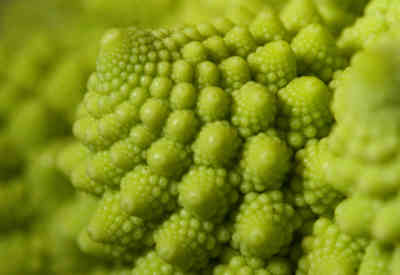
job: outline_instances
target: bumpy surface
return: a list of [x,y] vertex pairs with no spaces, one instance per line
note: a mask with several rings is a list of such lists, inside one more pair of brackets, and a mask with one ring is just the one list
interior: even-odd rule
[[311,139],[324,137],[329,133],[333,120],[332,116],[329,109],[331,96],[331,92],[325,84],[319,79],[315,77],[299,77],[290,82],[285,88],[280,90],[278,94],[278,100],[280,115],[278,122],[279,127],[287,133],[287,138],[290,145],[296,148],[302,148],[307,140]]
[[361,275],[389,274],[390,274],[390,264],[392,256],[391,250],[385,247],[378,242],[371,242],[367,248],[358,274]]
[[343,49],[349,52],[353,52],[368,47],[373,46],[382,34],[392,29],[394,31],[398,30],[398,26],[400,22],[399,12],[400,2],[396,0],[389,0],[385,1],[379,0],[372,0],[367,5],[364,16],[358,18],[354,24],[350,27],[345,29],[342,33],[338,41],[338,46]]
[[[398,50],[384,44],[361,53],[353,59],[352,66],[347,70],[343,72],[338,81],[333,107],[338,120],[340,121],[328,139],[329,152],[327,158],[330,169],[325,172],[330,185],[352,197],[340,207],[336,212],[339,223],[343,229],[354,235],[367,235],[388,243],[396,243],[398,226],[396,212],[398,208],[397,196],[399,188],[398,174],[399,160],[398,139],[400,122],[398,110],[399,95],[398,90],[399,85],[398,78],[399,67],[392,54],[396,55]],[[353,212],[344,213],[345,209],[349,207],[367,211],[369,215],[359,215]],[[344,103],[357,101],[362,97],[362,101],[354,107]],[[376,79],[381,84],[378,90],[377,85]],[[365,172],[359,173],[353,173],[356,170]]]
[[160,227],[155,234],[156,250],[158,255],[167,262],[187,270],[192,269],[205,268],[210,257],[214,257],[218,254],[219,244],[222,240],[218,240],[215,233],[216,229],[213,223],[193,217],[187,210],[182,210],[170,216]]
[[241,251],[243,255],[263,258],[267,259],[281,250],[285,246],[291,242],[293,232],[299,224],[299,220],[295,216],[294,209],[288,204],[284,202],[282,193],[278,191],[271,191],[260,194],[250,193],[246,195],[237,215],[235,218],[234,233],[232,237],[232,243],[233,247]]
[[[102,197],[103,204],[94,217],[88,229],[88,237],[99,244],[138,247],[141,254],[146,245],[153,246],[150,240],[145,246],[129,232],[138,226],[145,226],[139,238],[154,230],[155,253],[167,264],[186,270],[197,270],[205,268],[210,258],[218,257],[222,244],[230,240],[231,230],[234,237],[233,245],[245,254],[267,259],[279,253],[290,244],[293,232],[300,226],[300,219],[295,218],[295,211],[279,191],[268,191],[281,188],[290,175],[293,150],[303,147],[307,139],[323,137],[328,133],[332,120],[328,107],[331,96],[328,87],[316,77],[297,77],[298,68],[296,55],[291,48],[288,33],[274,9],[266,9],[247,25],[236,25],[227,18],[217,19],[212,23],[168,29],[141,29],[136,27],[109,30],[103,37],[96,70],[89,78],[86,93],[74,125],[74,135],[88,148],[78,147],[70,151],[70,157],[77,160],[77,165],[69,171],[75,188]],[[242,203],[236,219],[229,217],[238,203]],[[285,125],[301,132],[296,140]],[[250,193],[242,202],[240,193]],[[225,218],[231,219],[232,227],[226,225]],[[107,203],[111,191],[116,196]],[[250,225],[256,221],[260,224],[254,228]],[[278,121],[281,129],[275,130]]]
[[306,253],[299,262],[299,268],[296,274],[299,275],[335,274],[356,275],[360,263],[362,259],[365,248],[368,242],[363,239],[355,239],[345,234],[341,233],[338,227],[327,219],[321,218],[314,224],[313,235],[304,239],[303,242],[303,247]]
[[279,189],[283,183],[291,166],[290,161],[291,155],[291,151],[287,145],[273,132],[269,133],[262,133],[248,139],[244,146],[242,158],[239,163],[240,169],[242,172],[242,176],[241,191],[244,193],[255,191],[260,192],[272,189]]
[[136,261],[135,267],[132,271],[131,275],[148,275],[154,274],[177,275],[193,275],[196,273],[190,272],[186,272],[179,269],[169,264],[163,260],[158,256],[156,252],[151,251],[144,256]]
[[191,169],[185,176],[179,186],[179,201],[181,205],[199,218],[208,219],[221,219],[227,214],[232,206],[238,201],[239,195],[236,189],[237,185],[239,182],[238,175],[232,172],[229,172],[224,169],[215,169],[202,166]]
[[346,59],[343,58],[339,50],[337,49],[334,37],[325,26],[318,24],[311,24],[299,31],[292,41],[291,44],[293,50],[301,66],[302,72],[307,74],[311,73],[315,74],[325,81],[329,81],[331,78],[334,71],[345,67],[346,63]]
[[291,264],[284,258],[277,257],[271,258],[265,265],[265,262],[259,258],[252,258],[244,257],[237,253],[232,251],[224,252],[224,259],[222,264],[216,266],[214,270],[214,275],[223,275],[228,274],[237,275],[244,274],[267,275],[287,275],[292,274]]
[[[217,0],[213,1],[191,0],[107,1],[15,0],[0,12],[0,156],[0,273],[15,275],[57,274],[120,275],[329,275],[400,275],[399,112],[400,62],[399,58],[400,0]],[[74,194],[65,175],[69,177],[78,194]],[[100,34],[112,26],[103,36],[99,45]],[[71,131],[79,141],[72,141]]]
[[309,142],[305,148],[297,152],[296,157],[296,162],[295,175],[291,180],[291,184],[290,188],[293,202],[299,207],[309,207],[315,214],[322,215],[327,215],[332,214],[337,204],[343,199],[343,195],[335,190],[327,181],[323,168],[326,163],[325,156],[326,146],[326,140],[324,139],[319,141],[313,140]]
[[[160,29],[145,29],[134,27],[110,30],[103,36],[95,73],[91,74],[74,126],[74,134],[84,146],[75,145],[67,150],[67,157],[77,162],[67,168],[75,188],[102,198],[100,205],[88,227],[81,235],[80,245],[87,253],[128,263],[134,261],[133,274],[159,273],[172,274],[291,274],[289,263],[279,257],[291,257],[290,263],[298,261],[297,274],[352,274],[384,271],[387,266],[396,264],[378,247],[370,247],[362,264],[363,257],[368,241],[357,236],[378,238],[388,243],[397,241],[397,223],[390,217],[398,205],[394,202],[386,207],[353,203],[351,199],[337,206],[359,183],[336,180],[333,172],[342,169],[342,155],[387,159],[395,145],[396,127],[394,122],[381,123],[383,116],[393,115],[397,112],[391,109],[371,118],[379,129],[389,128],[386,132],[387,147],[376,147],[375,151],[367,152],[360,147],[349,151],[343,149],[347,144],[355,120],[345,119],[350,111],[358,117],[373,104],[376,108],[387,103],[386,99],[372,94],[354,108],[348,102],[358,101],[356,93],[366,89],[362,68],[367,76],[371,73],[365,65],[375,61],[356,56],[349,69],[349,50],[336,46],[336,36],[342,27],[350,24],[361,14],[366,2],[362,1],[344,5],[342,1],[297,1],[290,1],[280,12],[256,2],[236,3],[235,15],[198,25]],[[371,145],[380,131],[371,130],[372,139],[362,140],[370,131],[360,122],[356,139]],[[345,210],[355,206],[372,212],[352,220],[353,212]],[[363,173],[371,192],[378,192],[372,173]],[[227,245],[233,247],[237,256],[224,260]],[[376,90],[373,81],[391,74],[377,73],[370,79],[372,90]],[[386,260],[383,268],[368,255],[376,255]],[[394,62],[379,67],[388,72],[395,68]],[[393,91],[397,86],[392,80],[386,89]],[[333,115],[330,108],[332,98],[344,104],[333,104]],[[308,237],[315,220],[323,215],[315,224],[313,235]],[[352,163],[350,177],[357,177]],[[338,123],[330,134],[335,118]],[[372,229],[364,229],[368,223]],[[299,246],[302,238],[304,248]]]

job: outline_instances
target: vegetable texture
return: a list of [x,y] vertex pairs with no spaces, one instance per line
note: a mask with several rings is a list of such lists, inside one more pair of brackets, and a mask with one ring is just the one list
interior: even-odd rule
[[[400,79],[399,0],[322,0],[253,0],[183,1],[153,0],[145,2],[120,0],[111,2],[102,0],[40,2],[36,8],[21,0],[6,7],[8,15],[32,8],[32,18],[40,18],[33,27],[22,20],[16,23],[17,35],[7,32],[0,46],[0,59],[7,67],[0,70],[0,155],[0,188],[0,274],[171,275],[400,275],[399,123]],[[39,16],[44,6],[54,9],[55,15]],[[2,25],[10,26],[13,16],[4,16]],[[10,45],[15,45],[15,52],[11,54]]]
[[[81,159],[69,170],[74,188],[100,197],[100,205],[83,233],[88,241],[98,243],[97,254],[107,246],[120,247],[126,249],[117,258],[132,266],[132,253],[140,257],[133,266],[133,273],[156,272],[164,266],[173,273],[184,272],[210,272],[215,262],[220,261],[225,247],[230,246],[245,258],[253,258],[261,262],[259,267],[243,264],[243,271],[260,268],[260,272],[275,272],[264,268],[270,259],[287,255],[303,227],[318,215],[331,217],[336,206],[345,196],[329,185],[322,170],[324,165],[320,153],[327,151],[325,141],[320,139],[328,135],[334,122],[333,115],[329,110],[333,92],[328,85],[335,70],[346,68],[347,58],[336,45],[335,37],[323,22],[304,26],[291,34],[281,21],[279,12],[269,6],[250,19],[239,21],[222,18],[203,24],[165,29],[145,29],[134,27],[109,30],[102,38],[96,71],[90,76],[85,96],[81,104],[73,130],[75,135],[85,147],[78,145],[65,155],[66,159]],[[353,268],[358,268],[366,245],[357,249],[359,257]],[[281,269],[290,274],[295,268],[290,262]],[[288,181],[293,181],[293,187],[288,186]],[[213,271],[223,270],[222,265]],[[159,263],[152,267],[149,262]]]

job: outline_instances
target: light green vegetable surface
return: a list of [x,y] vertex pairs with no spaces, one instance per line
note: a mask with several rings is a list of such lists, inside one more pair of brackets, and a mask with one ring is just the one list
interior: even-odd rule
[[148,0],[81,0],[14,0],[0,5],[0,274],[21,275],[312,275],[400,275],[400,0],[287,0]]

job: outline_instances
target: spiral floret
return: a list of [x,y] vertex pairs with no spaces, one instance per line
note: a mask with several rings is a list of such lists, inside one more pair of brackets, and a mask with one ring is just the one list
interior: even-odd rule
[[305,76],[294,79],[284,88],[278,92],[278,101],[280,114],[278,123],[280,128],[287,134],[288,143],[295,148],[301,148],[309,139],[322,138],[328,134],[333,123],[333,118],[329,109],[331,101],[332,94],[328,87],[318,78],[311,76]]
[[292,151],[282,139],[274,133],[262,133],[248,139],[244,146],[242,159],[239,164],[243,179],[240,187],[242,192],[246,193],[255,191],[260,192],[273,189],[279,189],[284,182],[291,167],[291,163]]
[[296,155],[295,174],[291,181],[291,190],[294,194],[295,204],[300,207],[307,206],[316,214],[321,215],[331,215],[337,205],[345,197],[341,193],[337,191],[330,185],[322,168],[326,163],[326,152],[327,150],[326,139],[319,141],[313,140],[308,143],[305,148],[298,151]]
[[255,193],[250,193],[246,195],[237,215],[235,218],[234,232],[232,238],[232,243],[233,247],[239,250],[245,256],[259,257],[263,259],[267,259],[276,254],[285,246],[291,242],[293,232],[299,225],[299,221],[295,216],[295,212],[291,205],[287,204],[284,200],[283,195],[280,191],[271,191],[259,194]]
[[324,81],[330,81],[334,71],[344,68],[346,65],[347,60],[341,53],[337,47],[334,37],[329,30],[324,25],[318,24],[311,24],[300,30],[291,42],[291,46],[295,54],[297,59],[299,72],[302,74],[312,74],[317,76]]
[[354,275],[358,274],[359,266],[363,258],[368,241],[366,239],[354,238],[341,232],[338,227],[327,218],[321,218],[314,223],[313,235],[308,237],[303,240],[303,248],[306,254],[300,259],[298,269],[296,274],[302,275],[305,274],[309,275],[326,274],[337,274]]
[[156,249],[157,253],[162,259],[171,264],[180,267],[185,270],[204,268],[208,263],[209,259],[218,255],[219,248],[220,244],[215,236],[216,227],[214,223],[201,220],[191,215],[187,210],[181,210],[168,218],[156,232],[154,237],[156,245]]
[[274,257],[267,261],[266,265],[262,259],[256,258],[243,257],[242,255],[232,255],[227,263],[221,264],[216,266],[214,270],[214,275],[221,275],[230,274],[235,275],[246,274],[269,275],[290,275],[292,272],[292,268],[290,262],[283,258]]

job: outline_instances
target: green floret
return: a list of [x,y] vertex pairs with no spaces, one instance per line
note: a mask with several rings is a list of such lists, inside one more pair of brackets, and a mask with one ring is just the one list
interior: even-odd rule
[[145,219],[149,219],[161,217],[165,212],[169,212],[175,209],[176,205],[175,200],[177,194],[176,183],[169,181],[166,177],[161,177],[156,174],[152,173],[148,166],[137,166],[134,170],[128,173],[121,181],[121,206],[128,214]]
[[233,28],[225,35],[224,40],[230,51],[235,55],[245,58],[252,52],[255,50],[257,45],[255,39],[247,28],[237,26]]
[[249,29],[253,36],[256,40],[258,44],[264,44],[272,41],[279,40],[286,40],[288,35],[286,30],[283,24],[274,10],[270,9],[265,9],[258,14],[251,24],[250,23]]
[[90,238],[97,242],[114,245],[120,245],[135,248],[141,248],[152,243],[151,237],[148,233],[148,226],[143,219],[133,216],[129,216],[121,207],[121,194],[118,192],[107,191],[104,195],[100,203],[87,228]]
[[352,196],[339,204],[335,210],[335,216],[336,222],[342,231],[353,236],[360,237],[367,237],[371,236],[371,229],[378,211],[382,208],[382,202],[378,200],[369,198],[369,197]]
[[227,119],[229,117],[231,108],[231,96],[227,92],[222,89],[218,87],[207,87],[200,91],[200,92],[197,104],[197,113],[200,118],[205,122],[210,122]]
[[151,144],[156,140],[156,135],[152,131],[141,124],[139,124],[131,129],[130,132],[129,137],[126,138],[114,143],[110,149],[111,158],[115,166],[125,171],[144,161],[145,157],[145,149],[148,149]]
[[352,1],[342,0],[330,0],[320,1],[316,0],[315,3],[318,9],[325,22],[334,33],[338,33],[345,27],[353,23],[355,19],[361,15],[365,6],[369,1],[367,0],[356,0]]
[[56,160],[58,169],[67,176],[70,175],[76,166],[87,158],[89,151],[86,147],[79,143],[74,141],[72,141],[65,145],[65,146],[58,155]]
[[97,183],[102,185],[115,186],[120,184],[120,181],[123,176],[124,171],[115,166],[113,160],[112,162],[112,157],[110,151],[104,151],[98,153],[92,157],[89,161],[87,165],[87,173],[91,180]]
[[331,215],[339,202],[343,199],[343,195],[337,191],[330,185],[322,168],[326,166],[326,159],[327,143],[326,139],[319,141],[313,140],[308,143],[305,148],[299,150],[296,154],[295,175],[291,181],[291,190],[293,191],[295,204],[300,207],[309,206],[314,213],[320,215]]
[[211,22],[214,27],[220,35],[224,35],[230,31],[234,26],[234,24],[229,18],[225,17],[217,17],[219,18],[214,18]]
[[214,275],[223,275],[227,274],[234,275],[248,274],[263,275],[288,275],[292,274],[292,268],[290,263],[284,258],[274,257],[268,260],[267,264],[265,265],[263,260],[255,258],[244,257],[235,253],[229,260],[227,263],[218,265],[214,268]]
[[162,259],[170,264],[178,266],[185,270],[202,268],[206,266],[210,257],[217,256],[219,248],[219,244],[215,235],[215,225],[211,222],[200,220],[191,215],[187,210],[181,210],[169,217],[155,233],[154,239],[155,239],[157,253]]
[[203,40],[203,44],[206,48],[211,60],[215,62],[219,62],[229,56],[229,50],[222,37],[216,35],[211,37],[204,41]]
[[396,34],[400,21],[400,5],[398,1],[394,0],[373,0],[368,3],[365,10],[365,14],[361,17],[351,26],[345,29],[344,30],[339,38],[338,43],[339,47],[350,53],[353,53],[358,50],[368,48],[374,45],[380,38],[383,35],[390,30],[393,30]]
[[302,29],[311,24],[318,24],[322,23],[322,18],[318,11],[317,6],[315,5],[313,0],[291,0],[285,5],[280,14],[280,18],[285,27],[290,33],[291,35],[295,35],[297,33]]
[[392,257],[392,249],[385,247],[376,241],[372,241],[368,246],[365,251],[365,255],[360,266],[358,274],[361,275],[386,275],[393,274],[390,270],[390,265]]
[[[399,187],[398,173],[399,161],[398,147],[400,124],[400,114],[397,107],[400,101],[398,90],[399,84],[397,77],[399,67],[392,56],[398,51],[390,46],[384,45],[372,50],[364,51],[355,57],[350,68],[344,72],[342,78],[337,85],[333,103],[333,111],[338,122],[329,138],[329,149],[331,153],[330,168],[326,170],[330,183],[336,188],[346,193],[359,192],[376,197],[387,197],[394,196]],[[361,173],[354,173],[354,171],[364,171]]]
[[196,115],[194,111],[190,110],[177,110],[169,116],[164,129],[164,133],[166,137],[171,139],[179,143],[183,144],[187,144],[193,141],[198,131],[199,125],[200,127],[200,122]]
[[286,86],[290,81],[296,77],[297,72],[296,57],[289,44],[285,41],[280,40],[278,41],[271,42],[262,47],[257,48],[256,52],[253,53],[248,56],[248,61],[251,69],[257,82],[264,84],[267,88],[273,92],[277,92],[279,88]]
[[126,263],[131,264],[138,256],[137,251],[131,249],[125,246],[118,245],[114,244],[106,244],[94,241],[89,235],[88,231],[83,229],[77,238],[77,241],[79,248],[82,252],[99,260],[107,262],[122,263]]
[[191,84],[194,78],[194,69],[190,63],[188,61],[184,60],[176,60],[172,65],[172,69],[170,68],[171,64],[165,61],[159,64],[159,65],[164,64],[162,65],[166,68],[158,73],[167,75],[171,74],[171,78],[177,83],[182,84],[184,85],[176,85],[173,89],[177,88],[181,86],[186,87]]
[[134,267],[131,274],[134,275],[146,275],[157,274],[180,275],[192,275],[197,274],[189,271],[187,272],[164,261],[163,259],[159,257],[155,251],[151,251],[142,257],[136,260]]
[[188,83],[180,83],[176,85],[175,85],[171,93],[170,100],[171,108],[175,110],[188,109],[192,109],[195,105],[197,101],[197,92],[195,88],[192,84]]
[[313,74],[325,81],[330,81],[332,77],[333,72],[346,66],[346,58],[344,57],[336,46],[335,39],[328,29],[322,25],[318,24],[311,24],[299,31],[297,35],[292,39],[291,46],[297,58],[298,70],[300,74]]
[[232,122],[234,126],[238,127],[241,135],[244,137],[248,137],[268,129],[272,124],[274,122],[277,111],[275,95],[262,85],[254,82],[248,82],[239,90],[233,91]]
[[329,108],[331,100],[332,94],[328,87],[322,81],[315,77],[309,76],[297,78],[293,80],[284,88],[278,92],[278,103],[280,114],[278,121],[278,126],[286,132],[288,143],[295,148],[301,148],[308,140],[316,138],[321,138],[327,135],[333,122],[333,118]]
[[296,274],[301,275],[339,274],[348,275],[356,275],[363,257],[365,248],[368,243],[366,240],[362,239],[353,238],[341,232],[338,227],[329,220],[325,218],[320,218],[314,225],[313,235],[304,239],[303,242],[303,247],[306,253],[300,260]]
[[390,109],[400,103],[400,97],[398,91],[400,83],[396,76],[400,71],[400,67],[398,63],[398,49],[384,41],[371,48],[360,52],[353,57],[351,64],[338,78],[332,108],[336,119],[340,120],[344,117],[352,118],[346,115],[350,112],[357,118],[365,117],[382,109]]
[[245,256],[251,256],[266,259],[280,252],[280,250],[291,242],[293,232],[299,225],[299,221],[295,216],[295,212],[293,208],[284,201],[283,194],[279,191],[270,191],[260,194],[254,193],[250,193],[245,196],[244,201],[241,205],[238,213],[235,219],[234,232],[232,238],[232,246],[240,251]]
[[205,87],[212,86],[219,86],[220,84],[220,72],[216,64],[210,61],[206,61],[202,62],[196,66],[195,76],[195,80],[199,88],[201,89]]
[[348,52],[354,52],[361,49],[368,47],[373,44],[377,41],[381,34],[389,30],[389,26],[387,24],[385,16],[381,14],[376,14],[373,16],[368,16],[362,17],[357,20],[354,25],[350,27],[345,29],[342,33],[338,41],[339,48],[343,49]]
[[[87,172],[87,168],[89,164],[89,161],[90,160],[86,159],[76,164],[72,170],[68,172],[71,180],[72,185],[78,190],[87,192],[95,195],[99,195],[103,194],[105,190],[105,186],[93,180],[88,176]],[[89,154],[88,150],[84,153],[88,156],[89,156]]]
[[219,68],[221,72],[222,80],[222,85],[226,90],[227,92],[231,92],[236,89],[239,89],[246,83],[251,79],[251,75],[249,65],[244,58],[236,56],[223,59],[219,65]]
[[144,122],[147,126],[156,128],[160,126],[160,123],[157,119],[163,118],[168,111],[162,100],[155,99],[148,102],[140,109],[136,108],[129,102],[119,105],[115,113],[109,114],[98,120],[95,119],[89,116],[81,118],[74,125],[74,134],[95,150],[99,150],[108,148],[119,139],[127,137],[129,133],[129,128],[130,124],[138,121],[140,116],[146,118]]
[[[324,168],[329,182],[334,188],[349,195],[355,192],[374,197],[389,197],[394,196],[399,187],[398,175],[399,167],[398,143],[400,114],[396,111],[392,110],[377,112],[373,117],[367,116],[367,118],[354,123],[355,116],[339,124],[334,130],[329,138],[329,167]],[[361,173],[354,173],[354,171],[360,171],[361,168],[365,172]]]
[[158,175],[173,178],[179,178],[188,168],[191,164],[190,153],[189,148],[182,146],[180,143],[169,140],[167,138],[163,138],[153,143],[147,152],[147,162],[150,169]]
[[[168,98],[169,95],[172,87],[172,80],[163,76],[161,76],[153,79],[153,81],[149,87],[150,95],[156,98]],[[149,70],[155,70],[153,65],[149,65]]]
[[193,145],[194,159],[195,164],[202,165],[209,165],[215,167],[229,167],[237,156],[241,144],[241,140],[238,134],[238,131],[227,122],[225,121],[220,121],[206,124],[201,130]]
[[290,149],[283,140],[273,133],[262,133],[248,139],[244,146],[242,159],[241,159],[239,164],[243,179],[241,185],[241,191],[245,193],[252,192],[260,192],[272,189],[278,189],[283,183],[291,167],[291,163],[290,162],[292,154]]
[[217,169],[202,166],[198,167],[193,167],[183,178],[178,187],[179,193],[179,202],[187,211],[199,218],[207,220],[213,219],[220,220],[228,213],[233,204],[237,202],[239,197],[235,188],[239,181],[238,176],[223,169]]
[[207,51],[204,45],[198,41],[194,41],[189,43],[182,48],[182,56],[185,61],[192,65],[196,65],[202,62],[207,60]]

